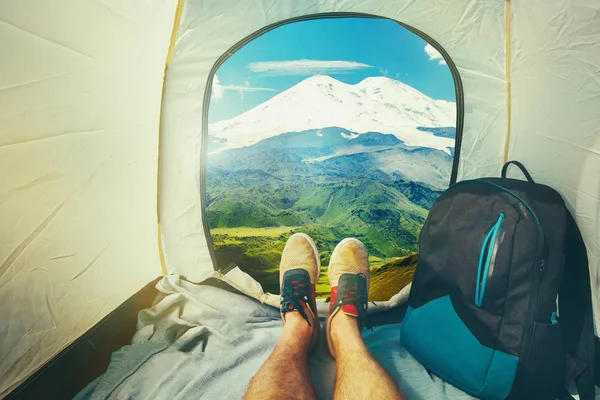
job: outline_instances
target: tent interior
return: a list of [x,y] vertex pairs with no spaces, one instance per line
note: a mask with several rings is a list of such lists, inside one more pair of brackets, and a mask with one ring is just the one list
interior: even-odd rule
[[[373,275],[370,314],[375,329],[364,334],[365,341],[411,398],[465,398],[469,396],[431,375],[402,349],[398,334],[417,258],[417,236],[433,200],[455,181],[498,175],[506,160],[520,160],[536,180],[559,191],[582,232],[588,255],[596,344],[596,385],[600,385],[600,172],[600,3],[594,0],[412,1],[307,0],[303,1],[109,0],[10,0],[0,3],[0,319],[0,398],[114,398],[120,396],[173,398],[181,392],[208,398],[238,398],[281,334],[277,265],[285,240],[292,232],[307,231],[327,253],[345,236],[358,236],[368,247]],[[324,355],[311,360],[320,397],[330,398],[335,365]],[[319,317],[326,316],[328,285],[320,282]],[[399,66],[397,70],[376,58],[377,50]],[[351,56],[361,48],[372,48],[360,60]],[[334,108],[345,99],[353,99],[351,108]],[[398,92],[413,99],[408,106]],[[333,39],[349,41],[336,48]],[[403,268],[402,276],[385,274]],[[401,227],[387,222],[401,219]]]

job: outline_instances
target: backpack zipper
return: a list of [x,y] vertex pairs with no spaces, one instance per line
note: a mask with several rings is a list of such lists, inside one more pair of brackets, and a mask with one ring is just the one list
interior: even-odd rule
[[465,180],[458,182],[450,187],[449,189],[464,183],[484,183],[495,187],[514,197],[522,203],[533,217],[536,223],[537,237],[537,246],[536,259],[535,261],[540,270],[541,271],[545,272],[544,261],[540,257],[543,249],[544,243],[544,238],[542,228],[537,215],[528,203],[519,196],[513,192],[506,188],[498,184],[488,181],[484,179],[474,179],[472,180]]
[[498,232],[501,226],[505,216],[505,212],[501,212],[499,215],[497,220],[488,233],[482,245],[480,253],[477,276],[475,298],[475,304],[477,307],[481,307],[490,270],[490,267],[495,259],[497,251],[496,245],[498,236]]
[[499,185],[489,181],[482,179],[477,179],[470,182],[479,182],[486,183],[493,186],[498,188],[511,195],[520,201],[524,205],[534,218],[536,223],[537,239],[536,243],[537,245],[535,263],[536,268],[534,268],[538,273],[538,277],[542,277],[545,273],[545,261],[541,257],[543,251],[544,245],[544,237],[542,228],[537,215],[528,203],[519,196],[513,192]]

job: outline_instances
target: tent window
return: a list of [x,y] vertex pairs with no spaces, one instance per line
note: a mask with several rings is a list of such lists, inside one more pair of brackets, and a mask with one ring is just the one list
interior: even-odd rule
[[205,228],[216,268],[223,271],[235,266],[250,274],[269,292],[278,293],[278,263],[286,240],[292,232],[305,232],[315,240],[321,253],[323,267],[317,290],[319,297],[328,296],[327,266],[331,252],[338,241],[349,236],[360,238],[369,250],[372,273],[371,300],[386,300],[410,281],[416,264],[419,232],[433,202],[455,180],[462,124],[462,90],[456,68],[443,49],[424,34],[392,20],[365,16],[333,14],[323,18],[310,17],[269,27],[237,45],[215,65],[205,100],[202,175]]

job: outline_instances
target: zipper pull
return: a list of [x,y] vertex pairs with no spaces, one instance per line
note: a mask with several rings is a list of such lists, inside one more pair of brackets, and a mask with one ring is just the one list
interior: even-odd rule
[[546,271],[545,259],[539,259],[537,263],[539,267],[539,271],[540,277],[541,278],[545,275]]

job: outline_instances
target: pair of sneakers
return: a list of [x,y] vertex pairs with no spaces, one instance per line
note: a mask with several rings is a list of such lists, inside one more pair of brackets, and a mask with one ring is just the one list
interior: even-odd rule
[[[286,312],[298,311],[313,329],[310,350],[314,350],[318,341],[320,324],[317,313],[315,290],[315,286],[320,274],[320,259],[316,245],[308,235],[300,233],[296,233],[289,238],[283,251],[280,265],[281,313],[284,323]],[[368,256],[365,247],[358,239],[348,238],[341,241],[334,250],[331,256],[328,271],[328,276],[331,288],[331,292],[329,310],[325,325],[327,345],[331,354],[333,354],[329,325],[339,312],[357,318],[360,327],[368,325],[368,320],[366,312],[368,303],[369,273]]]

